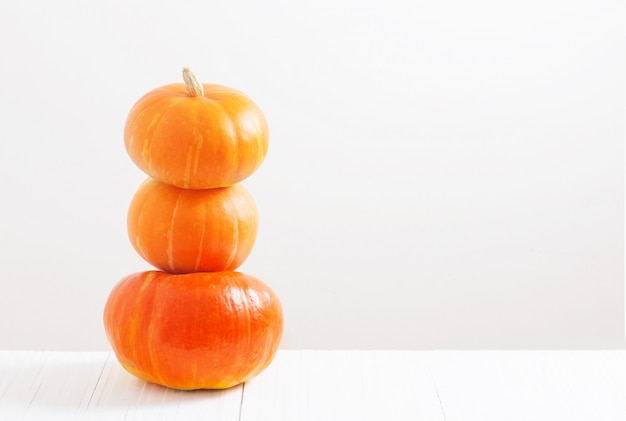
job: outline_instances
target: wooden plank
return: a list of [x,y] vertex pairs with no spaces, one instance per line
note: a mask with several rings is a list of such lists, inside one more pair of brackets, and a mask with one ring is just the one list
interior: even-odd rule
[[498,351],[493,352],[438,352],[429,354],[429,358],[446,417],[450,419],[477,420],[494,420],[498,419],[517,420],[553,420],[568,419],[562,408],[573,403],[567,396],[563,396],[560,389],[554,387],[554,378],[550,377],[543,364],[537,365],[537,359],[518,358],[513,366],[508,365],[515,357],[507,357]]
[[[594,368],[605,376],[607,384],[607,388],[611,391],[610,395],[616,398],[622,405],[622,407],[626,407],[626,351],[618,350],[610,350],[612,351],[592,352],[588,352],[588,358],[594,364]],[[626,415],[623,419],[626,419]]]
[[401,419],[422,420],[444,420],[435,388],[427,368],[422,362],[418,353],[405,352],[353,351],[284,351],[279,351],[275,360],[269,368],[245,385],[241,421],[286,420],[321,420],[326,421],[355,419],[362,420]]
[[626,420],[626,352],[613,350],[614,351],[562,351],[549,353],[554,372],[575,402],[577,413],[581,414],[581,419],[608,420]]
[[[616,421],[626,419],[624,397],[624,384],[610,387],[609,378],[598,369],[602,361],[602,352],[572,351],[439,351],[427,354],[447,419],[480,420],[526,420],[541,421],[566,420],[570,421],[599,420]],[[623,364],[626,354],[622,353],[618,360],[607,366],[612,367],[619,362]]]
[[120,365],[111,353],[86,412],[86,419],[93,420],[144,420],[148,421],[169,420],[183,420],[188,421],[203,420],[238,421],[241,402],[242,390],[242,385],[225,390],[180,391],[145,382],[129,374]]
[[0,419],[46,420],[68,420],[81,419],[90,397],[91,392],[97,383],[108,353],[62,353],[40,352],[2,352],[0,359],[0,377],[3,383],[0,387]]
[[0,420],[152,420],[209,420],[238,421],[242,390],[241,386],[221,391],[198,391],[186,392],[169,389],[141,381],[123,370],[111,353],[70,353],[1,351],[0,356]]
[[45,362],[43,353],[2,351],[0,354],[0,419],[22,419],[29,406],[31,401],[36,394],[38,380],[43,363]]
[[427,363],[422,353],[407,351],[376,351],[370,353],[372,360],[362,366],[368,386],[367,400],[371,403],[368,417],[373,420],[391,419],[398,420],[445,420],[435,383]]

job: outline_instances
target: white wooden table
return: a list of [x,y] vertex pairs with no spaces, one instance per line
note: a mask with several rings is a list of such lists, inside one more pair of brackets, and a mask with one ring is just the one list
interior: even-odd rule
[[124,371],[111,353],[77,353],[0,351],[0,420],[226,420],[230,421],[297,420],[439,420],[443,421],[474,420],[626,421],[626,350],[588,351],[301,351],[281,350],[270,367],[252,381],[228,390],[181,392],[142,382]]

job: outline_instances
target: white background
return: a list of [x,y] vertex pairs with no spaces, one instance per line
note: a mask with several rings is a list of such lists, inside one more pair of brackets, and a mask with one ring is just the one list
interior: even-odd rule
[[100,318],[108,292],[123,275],[151,268],[137,256],[126,238],[126,209],[143,176],[126,155],[121,134],[131,104],[152,88],[181,80],[181,67],[188,66],[205,82],[225,84],[246,92],[265,112],[271,128],[270,153],[261,168],[244,183],[256,199],[262,222],[256,247],[241,270],[265,280],[280,296],[287,316],[282,348],[593,348],[622,346],[624,333],[623,231],[624,225],[624,3],[618,0],[456,1],[173,1],[0,1],[0,349],[109,350]]

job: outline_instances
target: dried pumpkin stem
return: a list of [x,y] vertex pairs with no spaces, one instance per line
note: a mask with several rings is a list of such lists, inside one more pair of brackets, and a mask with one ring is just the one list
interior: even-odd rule
[[184,66],[183,71],[183,78],[184,80],[190,95],[196,97],[200,97],[204,95],[204,90],[202,84],[198,80],[194,73],[188,68]]

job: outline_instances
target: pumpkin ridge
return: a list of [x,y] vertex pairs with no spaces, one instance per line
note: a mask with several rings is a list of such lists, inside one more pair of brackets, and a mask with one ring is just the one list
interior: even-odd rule
[[154,173],[153,162],[154,153],[149,153],[150,152],[155,139],[160,127],[167,122],[167,115],[174,111],[182,101],[186,99],[185,97],[169,97],[165,98],[157,98],[159,105],[166,109],[160,114],[160,120],[155,124],[151,134],[147,133],[147,129],[145,134],[148,140],[145,141],[142,156],[148,173],[150,174]]
[[196,258],[193,272],[197,272],[199,268],[201,261],[203,253],[205,233],[206,233],[207,209],[205,206],[203,209],[202,216],[200,236],[198,244],[198,253]]
[[[263,119],[258,120],[249,116],[248,103],[253,101],[238,91],[234,91],[231,96],[220,102],[220,106],[223,108],[232,124],[233,128],[230,140],[234,147],[235,153],[232,161],[230,167],[237,176],[250,170],[253,172],[260,166],[267,151],[267,147],[263,147],[264,141],[264,136],[258,134],[259,128],[263,129],[265,137],[269,138],[266,121]],[[240,145],[241,141],[249,145],[253,140],[256,146],[255,151],[256,158],[252,168],[249,168],[251,159],[240,159],[241,155]],[[253,121],[255,135],[251,135],[248,125],[245,125],[246,121]],[[232,104],[236,104],[235,108]]]
[[[137,124],[138,121],[146,120],[148,116],[152,114],[156,117],[161,117],[161,112],[154,112],[153,108],[159,110],[161,106],[159,97],[155,95],[151,95],[147,94],[131,109],[124,128],[125,147],[134,162],[138,159],[145,160],[143,149],[147,138],[146,131],[151,128],[149,124],[143,127]],[[137,141],[141,142],[142,153],[140,153],[134,149]]]
[[191,174],[197,174],[202,150],[204,143],[204,135],[202,131],[198,129],[198,122],[200,119],[200,113],[197,107],[193,107],[195,120],[193,131],[193,136],[195,140],[194,145],[189,147],[185,166],[185,170],[183,178],[183,185],[185,188],[189,188],[191,181]]
[[142,243],[140,233],[143,220],[144,212],[147,206],[148,201],[144,201],[142,205],[141,204],[141,209],[138,213],[135,224],[135,239],[134,243],[135,243],[141,255],[145,255],[145,250]]
[[[118,300],[123,300],[128,307],[124,317],[128,317],[129,313],[133,315],[132,320],[128,333],[128,348],[131,354],[130,358],[126,357],[131,361],[139,362],[143,359],[139,354],[139,349],[142,348],[135,345],[139,340],[140,344],[144,341],[137,337],[141,334],[140,327],[144,322],[145,320],[138,311],[144,306],[146,291],[149,287],[153,286],[152,283],[156,277],[157,273],[155,272],[148,272],[137,278],[129,278],[128,282],[130,282],[132,286],[131,287],[137,295],[135,301],[126,300],[122,297],[118,297]],[[141,371],[145,371],[145,367],[138,367]],[[138,283],[140,283],[138,290],[134,284]]]
[[167,235],[168,239],[167,255],[168,261],[168,265],[170,272],[174,272],[175,270],[173,251],[174,231],[174,226],[180,202],[185,191],[180,191],[173,210],[170,224]]
[[222,126],[223,138],[227,140],[228,149],[230,153],[229,162],[225,163],[221,166],[220,171],[228,173],[231,177],[234,175],[239,173],[239,167],[238,162],[240,154],[239,147],[240,131],[236,122],[237,113],[234,113],[229,107],[233,101],[233,97],[227,97],[223,99],[213,99],[213,102],[216,106],[222,116],[221,120],[222,124],[227,123],[226,127]]
[[[246,315],[247,342],[246,343],[246,354],[250,355],[253,350],[252,341],[251,322],[250,299],[250,290],[249,285],[245,284],[243,289],[245,298],[243,301],[245,309]],[[238,378],[242,377],[241,371],[245,368],[243,364],[240,367],[240,373],[238,373]],[[256,357],[253,353],[253,358]]]
[[156,352],[157,347],[154,345],[161,342],[158,337],[157,326],[162,323],[162,317],[156,317],[157,314],[160,315],[161,311],[159,300],[159,296],[160,296],[163,288],[159,285],[154,290],[154,294],[151,312],[145,339],[147,344],[153,344],[147,347],[148,357],[151,366],[150,370],[143,370],[149,372],[159,383],[163,384],[164,380],[162,370],[160,370],[159,357]]
[[233,204],[233,200],[232,196],[226,201],[224,201],[224,210],[225,214],[231,216],[232,228],[232,234],[233,244],[231,248],[231,252],[226,262],[225,267],[230,268],[239,253],[239,221],[238,214],[239,214],[235,208],[235,204]]

